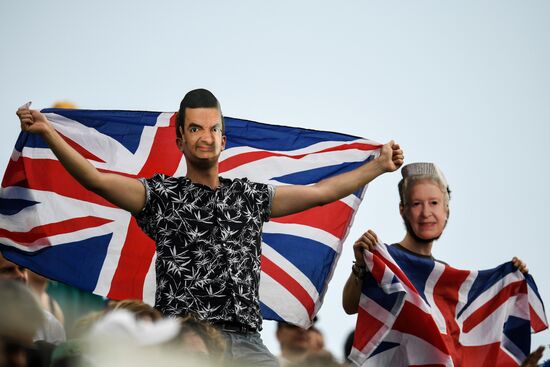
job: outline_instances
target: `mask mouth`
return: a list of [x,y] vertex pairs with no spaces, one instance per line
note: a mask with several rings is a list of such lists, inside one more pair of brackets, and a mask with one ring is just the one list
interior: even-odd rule
[[442,230],[438,235],[428,239],[420,238],[414,231],[408,219],[404,216],[403,217],[404,223],[407,231],[416,242],[424,244],[428,244],[434,241],[439,239],[443,233],[444,230],[447,222],[445,222],[445,225]]
[[201,146],[197,147],[197,150],[201,152],[210,152],[214,151],[214,147],[210,147]]

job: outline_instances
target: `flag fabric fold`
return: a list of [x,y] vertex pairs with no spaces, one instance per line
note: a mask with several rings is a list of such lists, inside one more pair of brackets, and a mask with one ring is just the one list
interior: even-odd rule
[[360,366],[519,366],[530,352],[530,333],[544,330],[548,327],[543,304],[532,275],[522,273],[509,262],[489,270],[475,271],[459,270],[428,257],[422,257],[405,251],[396,246],[389,246],[380,243],[373,252],[365,252],[365,259],[369,271],[363,283],[354,342],[350,358]]
[[[67,173],[41,137],[21,132],[3,178],[0,194],[0,249],[6,258],[45,276],[114,299],[142,299],[150,304],[154,301],[155,283],[154,265],[155,251],[154,243],[138,227],[131,215],[84,188]],[[364,193],[363,189],[339,201],[286,217],[273,219],[264,225],[262,241],[262,269],[260,285],[261,312],[266,319],[282,320],[306,327],[319,309],[346,237]],[[308,185],[328,177],[351,170],[378,156],[380,144],[370,140],[342,134],[266,124],[226,117],[227,145],[220,158],[220,175],[228,178],[247,177],[253,181],[278,185],[299,184]],[[102,172],[114,172],[132,177],[149,177],[156,173],[178,176],[185,175],[185,160],[175,143],[175,113],[48,109],[43,111],[61,136],[93,165]]]

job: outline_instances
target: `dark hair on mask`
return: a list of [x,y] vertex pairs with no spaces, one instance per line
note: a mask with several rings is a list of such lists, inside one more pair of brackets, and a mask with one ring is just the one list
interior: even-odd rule
[[222,124],[222,135],[225,135],[225,125],[223,115],[221,111],[221,107],[216,97],[209,91],[205,89],[196,89],[187,93],[181,101],[179,110],[176,116],[176,136],[181,138],[180,127],[183,129],[184,125],[186,108],[216,108],[219,110]]

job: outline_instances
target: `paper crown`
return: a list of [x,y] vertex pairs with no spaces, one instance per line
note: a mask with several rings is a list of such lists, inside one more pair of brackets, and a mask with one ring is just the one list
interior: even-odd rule
[[419,162],[406,165],[402,168],[401,172],[403,179],[415,176],[426,176],[431,177],[438,180],[448,189],[448,184],[446,179],[442,172],[435,164],[427,162]]

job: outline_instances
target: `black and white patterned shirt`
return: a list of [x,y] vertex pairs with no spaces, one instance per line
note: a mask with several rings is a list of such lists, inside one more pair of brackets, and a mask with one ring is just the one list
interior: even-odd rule
[[219,187],[215,190],[203,185],[194,183],[184,177],[174,177],[158,174],[149,179],[141,179],[146,189],[147,200],[144,209],[136,216],[137,222],[144,232],[156,242],[156,278],[157,284],[155,305],[164,315],[179,315],[193,313],[201,319],[211,322],[236,322],[260,331],[262,319],[259,306],[258,290],[260,274],[261,234],[263,223],[269,220],[274,192],[274,186],[251,182],[245,178],[232,180],[221,178]]

